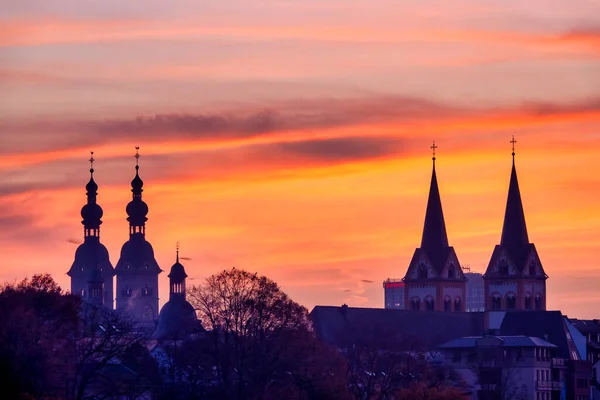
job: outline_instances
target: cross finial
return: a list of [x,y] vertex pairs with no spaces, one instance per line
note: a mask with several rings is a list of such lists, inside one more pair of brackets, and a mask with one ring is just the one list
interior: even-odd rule
[[515,154],[515,145],[517,142],[514,137],[514,135],[512,135],[512,140],[510,142],[512,145],[512,155],[514,158]]
[[93,164],[95,160],[93,156],[94,152],[92,151],[90,151],[90,154],[91,156],[89,160],[90,164],[90,172],[92,173],[94,172],[93,165]]
[[432,159],[434,162],[436,159],[435,154],[436,156],[436,150],[438,147],[435,143],[435,141],[434,140],[432,146],[430,146],[430,149],[432,149],[433,156]]
[[141,147],[137,146],[135,147],[136,151],[135,157],[136,159],[136,170],[139,169],[139,156],[140,158],[139,152],[139,148]]

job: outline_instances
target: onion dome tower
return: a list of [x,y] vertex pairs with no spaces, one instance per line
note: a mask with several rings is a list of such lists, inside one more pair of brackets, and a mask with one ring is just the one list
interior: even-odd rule
[[161,309],[157,329],[153,337],[158,340],[179,340],[183,339],[192,333],[203,329],[197,318],[194,308],[186,299],[186,285],[185,281],[187,277],[184,266],[179,261],[179,243],[177,249],[176,262],[171,268],[169,276],[170,297],[169,300]]
[[113,283],[114,270],[109,258],[109,254],[105,246],[100,243],[100,226],[102,223],[103,210],[96,202],[98,186],[94,180],[94,171],[93,164],[95,160],[91,151],[90,164],[90,180],[86,186],[87,196],[87,202],[81,210],[82,223],[84,227],[84,242],[76,249],[74,261],[68,273],[71,279],[71,292],[80,296],[86,300],[90,300],[90,294],[88,281],[92,274],[96,274],[96,278],[102,279],[103,283],[102,288],[102,292],[99,298],[102,299],[102,304],[108,308],[113,309]]
[[415,251],[404,278],[405,287],[404,292],[406,309],[417,311],[435,311],[456,312],[465,311],[465,286],[467,280],[463,273],[453,247],[449,245],[438,185],[435,166],[435,151],[437,147],[434,141],[431,147],[433,151],[433,167],[421,245]]
[[483,277],[485,282],[485,306],[487,311],[514,310],[546,310],[546,281],[548,277],[545,273],[534,244],[529,242],[522,201],[516,173],[514,146],[516,142],[514,135],[511,141],[512,147],[512,167],[502,232],[500,244],[495,246],[490,262]]
[[132,199],[126,207],[129,225],[129,239],[122,247],[120,257],[115,269],[117,277],[117,288],[116,305],[117,310],[127,312],[141,325],[147,327],[154,327],[158,314],[158,276],[162,271],[155,260],[153,248],[145,237],[145,225],[147,220],[148,208],[147,204],[142,200],[143,182],[139,175],[139,147],[136,147],[136,157],[135,176],[131,183]]

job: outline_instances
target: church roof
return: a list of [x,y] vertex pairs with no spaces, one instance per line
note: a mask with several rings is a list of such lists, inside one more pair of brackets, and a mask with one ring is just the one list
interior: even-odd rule
[[383,342],[399,336],[408,343],[412,343],[416,348],[432,349],[452,339],[464,336],[474,336],[483,334],[485,330],[484,312],[426,312],[390,309],[342,307],[332,306],[315,306],[310,314],[317,334],[326,342],[341,348],[358,340],[362,340],[367,337]]
[[[486,312],[430,312],[372,308],[357,308],[345,306],[315,306],[310,314],[317,335],[326,342],[342,349],[367,337],[378,345],[384,345],[387,340],[398,338],[412,345],[415,349],[432,350],[452,340],[463,337],[480,336],[486,334]],[[557,347],[557,357],[572,359],[572,353],[577,350],[569,332],[565,320],[560,311],[512,311],[503,313],[499,328],[494,334],[502,336],[519,336],[536,337]]]
[[513,156],[513,161],[510,182],[500,245],[504,247],[515,264],[520,270],[524,267],[529,250],[529,242],[523,207],[518,182],[515,164]]
[[177,339],[182,339],[187,335],[199,330],[204,330],[201,324],[197,319],[195,311],[192,305],[182,296],[177,296],[171,298],[162,308],[159,315],[158,326],[153,337],[158,340]]

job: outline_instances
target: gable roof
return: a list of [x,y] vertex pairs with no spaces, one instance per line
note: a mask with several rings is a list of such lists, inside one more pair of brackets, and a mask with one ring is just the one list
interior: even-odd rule
[[485,330],[484,321],[484,313],[480,312],[425,312],[404,310],[327,306],[315,306],[310,314],[317,335],[327,343],[343,348],[349,344],[367,337],[382,343],[391,336],[401,337],[414,346],[421,349],[431,350],[452,339],[464,336],[473,336],[483,334]]

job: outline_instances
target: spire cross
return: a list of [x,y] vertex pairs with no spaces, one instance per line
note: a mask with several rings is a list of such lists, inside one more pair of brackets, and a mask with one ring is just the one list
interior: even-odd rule
[[95,160],[93,156],[94,152],[92,151],[90,151],[91,156],[89,160],[90,164],[90,170],[93,174],[93,164]]
[[510,142],[512,145],[512,155],[514,158],[515,154],[515,145],[517,142],[514,137],[514,135],[512,135],[512,140]]
[[140,158],[139,152],[139,148],[141,147],[137,146],[135,147],[136,151],[135,157],[136,159],[136,167],[140,166],[139,165],[139,156]]
[[432,146],[430,146],[430,149],[432,149],[433,157],[432,159],[435,161],[436,157],[435,158],[436,153],[436,149],[439,147],[435,144],[435,142],[434,140]]

